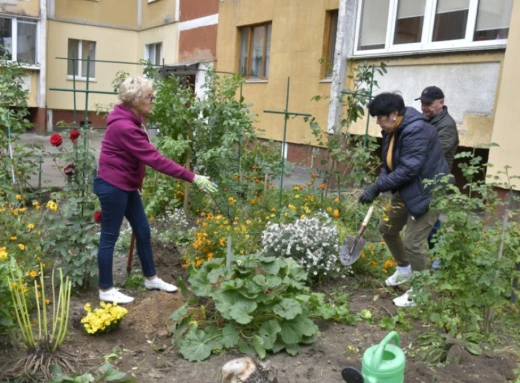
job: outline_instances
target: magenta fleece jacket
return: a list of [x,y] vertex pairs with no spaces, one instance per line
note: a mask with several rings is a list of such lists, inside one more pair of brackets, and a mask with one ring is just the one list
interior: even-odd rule
[[140,188],[144,178],[146,165],[167,175],[190,182],[194,180],[195,174],[162,155],[150,142],[146,132],[141,126],[143,121],[129,109],[119,103],[107,117],[107,129],[102,144],[99,162],[98,177],[111,184],[125,191],[132,191]]

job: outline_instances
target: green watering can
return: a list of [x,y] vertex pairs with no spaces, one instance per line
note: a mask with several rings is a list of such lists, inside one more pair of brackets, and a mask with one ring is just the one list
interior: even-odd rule
[[[399,346],[400,345],[398,333],[394,331],[387,335],[379,345],[372,346],[364,353],[362,361],[362,374],[350,367],[345,368],[342,372],[342,376],[347,383],[404,383],[404,373],[406,361],[404,353]],[[394,339],[394,344],[388,343]]]

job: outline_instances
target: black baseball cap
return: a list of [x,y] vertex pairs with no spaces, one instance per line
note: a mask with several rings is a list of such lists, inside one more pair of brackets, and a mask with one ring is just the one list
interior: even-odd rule
[[423,90],[420,97],[415,99],[417,102],[417,100],[421,100],[421,102],[431,103],[435,100],[443,99],[444,95],[443,91],[439,88],[435,86],[429,86]]

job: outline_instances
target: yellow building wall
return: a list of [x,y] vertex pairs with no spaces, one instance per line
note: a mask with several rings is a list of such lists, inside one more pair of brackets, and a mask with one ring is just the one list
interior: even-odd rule
[[40,72],[33,70],[26,70],[27,74],[26,80],[26,84],[29,85],[29,96],[27,101],[29,107],[38,107],[39,80]]
[[[504,171],[506,166],[512,166],[508,171],[510,176],[515,176],[520,177],[520,152],[518,148],[520,141],[520,132],[518,114],[518,87],[520,83],[520,74],[518,67],[520,60],[520,5],[518,1],[515,1],[513,7],[509,34],[507,48],[504,61],[501,80],[497,100],[496,113],[494,121],[492,136],[492,142],[496,143],[500,146],[490,149],[489,162],[494,165],[488,172],[495,175],[500,171]],[[514,190],[520,190],[520,179],[514,179],[511,184],[515,185]],[[504,182],[504,176],[500,176]]]
[[[253,109],[258,115],[256,127],[265,131],[264,138],[283,140],[283,116],[263,113],[264,110],[285,110],[286,99],[287,79],[291,76],[289,110],[293,112],[308,113],[316,117],[321,127],[326,128],[328,111],[328,100],[311,101],[312,97],[318,95],[328,96],[330,92],[330,82],[323,81],[323,67],[318,61],[323,57],[325,40],[327,11],[339,8],[339,0],[263,0],[260,7],[257,0],[224,0],[220,2],[217,44],[217,56],[216,69],[220,71],[238,72],[239,40],[238,27],[267,22],[273,22],[270,53],[271,57],[268,80],[263,82],[250,81],[244,85],[243,92],[246,102],[253,104]],[[308,124],[301,118],[288,120],[287,141],[293,143],[315,143]]]
[[145,45],[155,43],[162,42],[162,55],[165,64],[172,64],[178,62],[178,24],[174,23],[141,31],[138,33],[137,54],[139,59],[144,59],[145,55]]
[[[153,27],[171,23],[175,21],[176,0],[157,0],[149,3],[148,0],[138,0],[141,1],[142,17],[141,29],[145,29]],[[117,1],[121,0],[114,0]]]
[[62,20],[78,21],[100,25],[108,25],[118,27],[122,27],[136,29],[138,20],[137,5],[136,0],[105,0],[99,1],[73,0],[55,0],[55,18]]
[[[60,60],[55,57],[67,57],[68,38],[96,41],[96,59],[130,62],[136,62],[143,56],[138,54],[137,44],[138,40],[137,32],[118,29],[75,24],[49,20],[48,27],[48,33],[47,54],[48,58],[47,73],[47,88],[63,88],[72,89],[74,81],[67,79],[67,60]],[[95,82],[88,83],[91,90],[112,91],[112,82],[115,78],[118,71],[123,71],[133,74],[142,73],[140,66],[114,63],[96,63]],[[73,94],[69,92],[62,92],[47,90],[47,107],[53,109],[73,109]],[[89,99],[89,110],[94,110],[97,103],[106,104],[117,102],[116,96],[108,95],[90,94]],[[85,100],[85,94],[80,94],[77,98],[77,110],[84,110]],[[85,89],[86,82],[76,80],[76,89]]]
[[[373,64],[378,65],[383,61],[390,70],[392,67],[423,66],[428,67],[452,65],[460,65],[462,68],[464,65],[494,63],[503,65],[504,57],[504,51],[497,51],[495,52],[485,52],[435,55],[416,57],[396,58],[386,57],[368,61],[369,65]],[[496,108],[493,108],[493,112],[488,114],[468,112],[464,114],[462,122],[458,123],[459,137],[461,146],[472,147],[479,145],[491,143]],[[355,134],[365,134],[366,128],[366,118],[362,118],[352,125],[349,131]],[[381,137],[381,129],[376,123],[375,119],[370,117],[368,132],[371,136]],[[395,78],[395,86],[391,91],[397,91],[402,90],[403,80],[410,81],[419,82],[421,79],[411,77],[407,79],[399,78]],[[459,92],[459,94],[446,94],[446,103],[450,111],[450,99],[469,96]],[[354,74],[354,68],[363,61],[358,61],[349,66],[348,75]],[[423,89],[420,86],[412,96],[418,97]],[[352,80],[347,80],[347,86],[352,88],[353,84]],[[381,91],[374,87],[374,95]],[[418,101],[414,106],[420,108]],[[510,46],[512,40],[509,40],[508,47]],[[432,83],[425,85],[440,85]],[[481,74],[485,77],[485,72]],[[492,93],[489,97],[493,97]]]
[[0,13],[5,13],[20,16],[39,17],[40,9],[39,4],[39,0],[30,0],[26,1],[17,1],[16,4],[12,4],[0,3]]

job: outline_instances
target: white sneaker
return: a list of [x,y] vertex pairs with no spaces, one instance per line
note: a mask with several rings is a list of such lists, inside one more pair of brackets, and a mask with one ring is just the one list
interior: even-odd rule
[[409,281],[410,277],[411,277],[412,273],[411,265],[407,265],[409,266],[403,267],[398,266],[394,274],[388,278],[387,278],[385,282],[387,286],[396,286],[406,282]]
[[167,283],[160,278],[157,277],[151,280],[145,279],[145,288],[149,290],[158,290],[170,293],[173,293],[177,291],[177,287],[175,285]]
[[134,298],[126,295],[118,291],[118,289],[113,288],[107,291],[99,291],[99,299],[102,301],[112,303],[125,304],[130,303],[134,301]]
[[392,300],[397,307],[411,307],[416,305],[411,296],[412,292],[413,294],[413,289],[411,289],[407,291],[402,295]]

